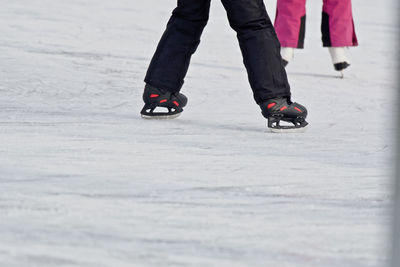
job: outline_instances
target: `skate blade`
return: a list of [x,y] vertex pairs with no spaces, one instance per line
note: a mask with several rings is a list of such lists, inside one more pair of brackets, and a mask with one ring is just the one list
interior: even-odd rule
[[163,120],[174,119],[180,116],[182,114],[180,113],[176,114],[170,115],[152,115],[154,116],[145,115],[141,114],[141,116],[143,119],[152,120]]
[[293,128],[269,128],[272,133],[302,133],[306,132],[308,127],[306,125],[305,127]]

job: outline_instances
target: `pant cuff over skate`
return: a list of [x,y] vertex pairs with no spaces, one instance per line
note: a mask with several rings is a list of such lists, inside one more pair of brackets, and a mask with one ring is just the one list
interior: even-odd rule
[[255,99],[257,104],[259,105],[271,99],[282,98],[287,98],[289,101],[291,98],[291,93],[281,93],[279,94],[268,94],[264,95],[260,98]]
[[173,93],[179,92],[181,90],[182,86],[182,85],[174,87],[166,86],[160,83],[153,81],[155,80],[147,79],[147,77],[144,81],[146,84],[161,90]]

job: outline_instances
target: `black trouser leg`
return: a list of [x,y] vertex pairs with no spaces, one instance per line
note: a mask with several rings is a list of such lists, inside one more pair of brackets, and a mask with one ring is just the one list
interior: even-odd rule
[[290,97],[290,87],[288,83],[286,72],[282,63],[280,52],[280,44],[263,2],[263,0],[221,0],[227,12],[229,21],[232,28],[236,31],[243,56],[244,63],[247,70],[250,84],[253,90],[255,101],[259,104],[270,98],[279,97]]
[[200,42],[200,38],[204,28],[208,22],[210,5],[210,0],[178,0],[178,5],[168,23],[167,28],[162,37],[148,69],[145,81],[147,84],[172,92],[178,92],[181,88],[184,82],[184,78],[187,72],[192,54],[195,52]]

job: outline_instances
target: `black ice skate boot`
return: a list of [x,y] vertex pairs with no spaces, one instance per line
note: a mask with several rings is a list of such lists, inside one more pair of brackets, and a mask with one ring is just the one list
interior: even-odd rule
[[[142,117],[148,119],[172,119],[178,117],[183,110],[187,103],[187,97],[179,92],[173,93],[159,89],[149,85],[146,85],[144,90],[143,97],[145,104],[141,112]],[[155,111],[157,107],[165,110],[165,112]]]
[[[306,108],[300,104],[291,102],[288,98],[278,98],[274,99],[271,99],[260,104],[263,116],[268,119],[268,126],[272,132],[302,132],[308,124],[305,119],[306,119],[308,113]],[[281,121],[292,123],[294,125],[280,125]]]

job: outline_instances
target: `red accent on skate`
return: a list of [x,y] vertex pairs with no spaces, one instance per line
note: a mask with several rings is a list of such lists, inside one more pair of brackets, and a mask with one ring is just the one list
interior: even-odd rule
[[283,111],[287,109],[287,106],[285,106],[281,108],[280,111]]
[[178,107],[179,107],[179,103],[177,101],[173,101],[174,104]]
[[158,94],[152,94],[151,93],[150,98],[155,98],[159,96]]
[[274,103],[272,103],[268,104],[267,108],[270,109],[276,105],[275,101]]
[[164,99],[160,101],[160,103],[164,103],[167,102],[167,99]]
[[297,107],[295,107],[293,108],[299,112],[302,112],[302,110]]

